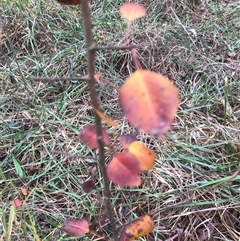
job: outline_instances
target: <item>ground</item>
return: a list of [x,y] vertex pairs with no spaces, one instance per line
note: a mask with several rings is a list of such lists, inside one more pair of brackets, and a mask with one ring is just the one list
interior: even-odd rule
[[[118,226],[144,214],[150,214],[155,223],[154,232],[141,240],[190,240],[227,240],[240,240],[240,176],[239,172],[240,150],[240,37],[240,2],[236,0],[215,1],[201,0],[196,1],[184,0],[179,1],[169,0],[138,0],[147,10],[147,16],[134,23],[131,32],[131,43],[139,45],[138,55],[143,67],[165,75],[170,78],[180,91],[181,101],[178,112],[169,132],[162,140],[158,140],[133,128],[125,119],[118,104],[118,91],[110,85],[104,87],[96,86],[101,102],[101,110],[119,124],[117,135],[135,132],[140,140],[155,151],[157,157],[154,167],[151,171],[143,173],[143,185],[139,188],[121,188],[111,185],[112,201]],[[98,151],[92,151],[78,141],[78,133],[86,124],[93,123],[93,114],[88,90],[85,81],[59,81],[51,82],[33,81],[30,77],[81,76],[86,74],[86,53],[80,8],[63,6],[52,0],[36,0],[16,1],[2,0],[0,4],[0,50],[0,230],[0,240],[37,240],[47,241],[64,240],[72,240],[61,231],[61,225],[66,218],[88,218],[92,232],[76,240],[110,240],[111,230],[102,202],[103,186],[101,174],[95,158]],[[93,22],[94,40],[99,45],[118,45],[123,43],[126,22],[120,16],[118,8],[125,1],[91,0]],[[105,75],[100,79],[104,83],[111,83],[118,87],[122,84],[125,78],[135,70],[129,51],[102,51],[97,53],[96,64],[96,71]],[[92,172],[97,172],[97,189],[88,194],[83,192],[81,184],[90,178]],[[17,208],[16,215],[12,228],[9,221],[11,202],[16,198],[23,200],[23,204]],[[23,186],[28,187],[28,195],[24,196],[20,191]],[[104,124],[112,137],[115,129]],[[120,144],[116,144],[115,153],[121,150]],[[112,157],[107,153],[106,162]]]

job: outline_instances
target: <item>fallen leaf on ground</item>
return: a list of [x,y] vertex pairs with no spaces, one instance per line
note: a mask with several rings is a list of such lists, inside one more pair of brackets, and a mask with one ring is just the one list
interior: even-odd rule
[[25,196],[29,195],[28,194],[28,189],[26,187],[22,187],[21,190],[22,194]]
[[66,219],[62,228],[62,230],[68,234],[70,236],[74,237],[78,237],[83,235],[89,232],[89,225],[87,220],[85,219]]
[[22,206],[23,201],[21,199],[17,198],[11,202],[11,205],[14,206],[18,207]]
[[88,180],[82,183],[82,187],[84,191],[84,192],[88,193],[95,189],[95,182],[91,179],[89,180]]

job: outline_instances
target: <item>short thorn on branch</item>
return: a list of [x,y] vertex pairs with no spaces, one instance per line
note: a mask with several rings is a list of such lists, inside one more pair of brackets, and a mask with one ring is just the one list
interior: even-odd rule
[[89,81],[89,80],[88,76],[82,76],[76,77],[76,76],[71,77],[67,76],[69,77],[30,77],[31,80],[36,81],[52,82],[57,81],[69,81],[74,80],[85,81]]

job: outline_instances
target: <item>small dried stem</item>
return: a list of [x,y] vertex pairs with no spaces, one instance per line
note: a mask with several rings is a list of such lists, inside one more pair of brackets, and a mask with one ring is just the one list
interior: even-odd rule
[[135,48],[131,49],[131,50],[133,61],[135,65],[136,69],[142,69],[140,62],[138,58],[137,53]]
[[[94,109],[99,109],[99,106],[97,94],[95,87],[96,82],[94,78],[95,71],[94,62],[95,56],[95,52],[92,33],[92,29],[91,14],[88,3],[88,0],[82,0],[81,3],[81,7],[83,19],[85,34],[85,38],[87,46],[88,71],[89,80],[88,85],[91,99],[91,103]],[[104,188],[105,200],[104,198],[105,207],[108,213],[109,218],[113,231],[114,241],[118,241],[118,234],[116,230],[116,226],[115,222],[114,215],[111,203],[111,197],[109,185],[109,180],[107,174],[105,163],[104,150],[104,144],[102,138],[102,132],[101,119],[94,110],[94,115],[96,131],[98,137],[99,157],[99,163],[104,183]]]
[[[134,47],[130,49],[131,51],[132,56],[134,64],[135,64],[136,69],[142,69],[141,65],[138,58],[136,51],[136,47],[135,49]],[[131,46],[133,45],[129,45],[129,40],[130,32],[131,22],[128,22],[128,24],[124,40],[124,43],[127,48],[127,46]]]

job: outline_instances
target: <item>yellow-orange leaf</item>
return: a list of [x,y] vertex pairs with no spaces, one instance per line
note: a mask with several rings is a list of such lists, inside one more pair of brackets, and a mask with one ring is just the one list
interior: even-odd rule
[[62,230],[68,234],[69,236],[76,237],[83,235],[89,232],[89,225],[87,220],[85,219],[66,219],[62,228]]
[[114,157],[113,158],[108,165],[107,169],[107,173],[109,178],[112,182],[121,186],[126,186],[135,187],[140,185],[141,183],[140,172],[138,160],[136,158],[133,154],[126,152],[124,152],[119,154]]
[[22,188],[21,186],[21,191],[24,196],[27,196],[28,194],[28,189],[27,188],[23,186]]
[[128,78],[120,89],[119,96],[119,101],[125,115],[129,122],[141,130],[147,133],[155,136],[160,138],[168,131],[173,120],[176,114],[178,108],[179,98],[179,94],[177,89],[172,83],[169,79],[160,74],[155,73],[147,70],[137,70]]
[[69,5],[78,5],[80,2],[80,0],[57,0],[59,3]]
[[120,237],[120,241],[126,241],[131,240],[134,238],[138,238],[146,235],[153,231],[154,225],[153,221],[149,215],[146,215],[141,217],[132,223],[128,226],[125,227],[122,232]]
[[126,3],[122,5],[119,10],[120,10],[120,12],[123,16],[125,18],[129,21],[133,21],[134,20],[142,17],[146,15],[146,11],[144,7],[143,7],[137,3]]
[[116,122],[114,122],[111,118],[107,116],[99,110],[95,108],[94,109],[95,111],[101,119],[107,122],[107,123],[115,128],[117,128],[117,126]]
[[102,76],[104,75],[101,73],[95,73],[94,76],[95,79],[97,79]]
[[152,168],[154,164],[155,160],[155,156],[154,152],[147,147],[142,143],[138,141],[133,141],[128,147],[129,152],[136,156],[139,162],[139,166],[141,171],[146,170],[148,170]]
[[103,83],[101,82],[99,78],[104,75],[100,73],[95,73],[94,76],[95,79],[100,86],[103,87]]

